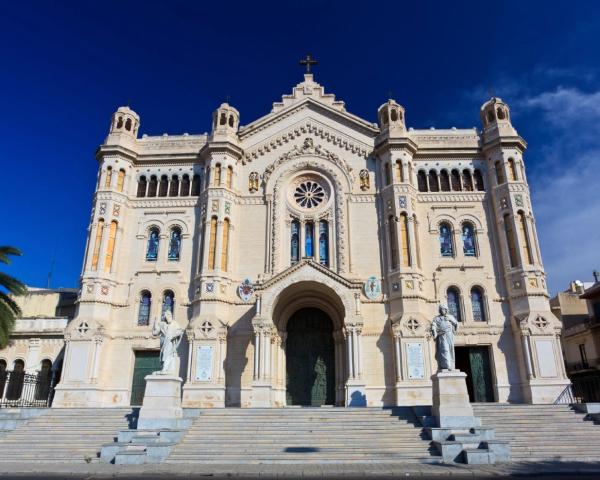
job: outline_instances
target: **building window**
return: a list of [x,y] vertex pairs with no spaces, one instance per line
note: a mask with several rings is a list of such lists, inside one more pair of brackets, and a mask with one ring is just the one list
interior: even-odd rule
[[513,158],[508,159],[508,166],[509,180],[512,181],[516,181],[517,179],[517,174],[515,162]]
[[221,166],[220,164],[216,164],[215,168],[214,181],[214,185],[216,186],[220,186],[221,182]]
[[471,223],[465,222],[462,227],[463,252],[464,256],[469,256],[473,257],[477,256],[476,249],[476,243],[474,227]]
[[425,171],[423,170],[419,170],[417,175],[417,179],[418,187],[419,192],[426,192],[428,191],[427,182],[427,176]]
[[517,258],[516,244],[515,240],[513,227],[511,219],[509,214],[505,214],[503,218],[504,218],[504,224],[506,240],[508,249],[510,265],[512,267],[516,267],[518,263]]
[[452,191],[462,191],[462,187],[460,174],[458,170],[454,168],[451,172],[451,183]]
[[439,188],[438,177],[437,172],[434,170],[430,170],[429,173],[429,191],[432,192],[439,192]]
[[463,182],[464,190],[467,191],[472,191],[474,190],[473,179],[470,170],[464,168],[463,173]]
[[227,167],[226,178],[226,187],[230,189],[232,188],[232,182],[233,172],[233,168],[230,166]]
[[480,170],[475,168],[474,173],[474,178],[475,186],[477,191],[485,191],[485,188],[483,178]]
[[478,287],[473,287],[471,290],[471,300],[473,317],[474,321],[486,322],[486,316],[484,302],[484,298],[482,290]]
[[328,236],[328,222],[325,220],[321,220],[319,223],[319,261],[321,265],[328,267],[329,265],[328,251],[329,247]]
[[451,190],[450,183],[450,178],[447,170],[442,170],[440,173],[440,183],[441,191],[449,191]]
[[97,268],[99,259],[99,255],[101,246],[104,227],[104,219],[99,219],[97,223],[96,230],[96,235],[93,252],[91,269],[95,271]]
[[314,246],[314,224],[311,222],[305,222],[305,257],[314,257],[314,252],[313,250]]
[[505,180],[503,170],[503,166],[501,162],[496,160],[495,164],[495,168],[497,183],[499,185],[505,183]]
[[137,324],[140,326],[145,326],[149,325],[150,321],[151,305],[152,301],[152,297],[149,291],[145,290],[141,292],[140,298],[140,302],[138,314],[138,319]]
[[118,192],[122,192],[123,191],[125,176],[125,170],[121,169],[120,169],[118,173],[117,182],[117,190]]
[[216,233],[217,227],[217,217],[212,217],[210,223],[210,232],[209,245],[208,268],[214,270],[216,266],[215,262],[217,231]]
[[185,174],[184,174],[181,181],[180,196],[188,196],[190,193],[190,182],[189,175]]
[[396,221],[394,215],[388,217],[389,245],[390,243],[390,256],[391,254],[390,263],[391,269],[394,270],[398,268],[398,249],[397,240]]
[[396,178],[398,182],[404,182],[403,168],[400,160],[399,160],[395,162],[396,168]]
[[525,214],[521,211],[518,212],[519,222],[519,230],[520,232],[523,256],[523,260],[529,265],[533,264],[530,245],[529,238],[527,230],[526,219]]
[[230,219],[225,219],[223,223],[222,239],[221,252],[221,271],[227,271],[228,267],[228,247],[230,224]]
[[104,268],[105,272],[110,272],[111,270],[114,254],[116,238],[118,224],[117,221],[112,221],[110,226],[107,249],[106,251]]
[[156,261],[158,257],[159,242],[160,242],[159,238],[160,232],[157,227],[151,227],[149,231],[148,244],[147,242],[146,261]]
[[586,351],[585,344],[580,344],[579,347],[580,356],[581,360],[582,367],[583,369],[588,368],[588,364]]
[[191,196],[199,196],[200,192],[200,177],[198,174],[194,174],[196,175],[193,175],[191,191]]
[[401,213],[400,218],[400,235],[402,246],[402,267],[411,267],[410,248],[408,228],[408,219],[406,213]]
[[181,241],[181,229],[178,227],[174,227],[171,231],[169,243],[168,258],[169,261],[177,261],[180,259]]
[[156,197],[158,184],[156,175],[152,175],[150,178],[147,197]]
[[447,291],[447,299],[448,309],[450,313],[458,320],[456,321],[462,322],[461,308],[460,303],[460,294],[457,288],[453,287],[449,287]]
[[163,294],[162,314],[161,316],[169,310],[174,317],[174,293],[170,290],[166,290]]
[[303,208],[309,209],[318,207],[326,197],[325,191],[321,185],[314,181],[301,182],[296,188],[294,194],[294,199],[299,206]]
[[453,251],[452,230],[451,226],[445,222],[440,225],[439,231],[440,251],[441,256],[446,257],[453,257],[454,255]]
[[166,197],[168,193],[168,185],[169,183],[167,175],[162,175],[160,181],[158,195],[160,197]]
[[145,197],[146,193],[147,185],[147,180],[145,176],[141,176],[138,182],[137,197]]
[[291,224],[291,263],[293,264],[299,261],[300,255],[299,251],[300,241],[299,237],[300,229],[300,224],[298,220],[293,220]]
[[110,166],[108,166],[106,170],[105,183],[105,188],[109,188],[111,187],[112,175],[112,167]]
[[421,264],[420,247],[418,228],[419,226],[416,215],[413,215],[413,227],[415,242],[415,249],[417,260],[417,265],[420,269],[421,268]]
[[173,175],[171,179],[171,181],[169,191],[169,196],[174,197],[178,196],[179,192],[179,178],[177,175]]

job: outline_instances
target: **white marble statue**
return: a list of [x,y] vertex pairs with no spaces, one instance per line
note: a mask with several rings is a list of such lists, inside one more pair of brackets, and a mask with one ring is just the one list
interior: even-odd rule
[[439,370],[455,370],[454,335],[458,328],[458,322],[454,316],[448,313],[448,308],[444,305],[439,305],[439,315],[433,319],[431,327],[431,332],[436,344],[436,358],[438,362],[438,366]]
[[173,318],[171,310],[166,310],[163,314],[160,324],[155,319],[152,330],[152,334],[156,336],[160,335],[160,357],[162,369],[154,374],[178,375],[178,361],[179,357],[177,351],[183,335],[184,331],[180,326]]

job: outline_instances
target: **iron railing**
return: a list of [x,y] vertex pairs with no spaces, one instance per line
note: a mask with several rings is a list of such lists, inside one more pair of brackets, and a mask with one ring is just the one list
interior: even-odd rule
[[600,402],[600,377],[583,377],[570,379],[572,383],[565,388],[557,398],[554,403],[557,404],[574,404],[583,403]]
[[54,391],[52,380],[47,375],[37,374],[28,374],[24,372],[2,371],[0,374],[0,408],[17,407],[50,407]]

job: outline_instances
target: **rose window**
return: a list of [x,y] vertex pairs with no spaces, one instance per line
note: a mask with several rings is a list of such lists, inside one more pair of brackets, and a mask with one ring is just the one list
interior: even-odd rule
[[299,184],[296,188],[294,194],[294,198],[296,202],[300,207],[309,209],[317,207],[322,203],[326,196],[325,190],[315,181],[306,181]]

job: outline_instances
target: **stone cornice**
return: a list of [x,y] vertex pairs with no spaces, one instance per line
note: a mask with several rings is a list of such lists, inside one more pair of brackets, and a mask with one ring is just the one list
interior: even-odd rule
[[443,202],[447,203],[466,202],[483,202],[485,198],[486,192],[473,192],[469,193],[459,192],[445,192],[444,194],[434,193],[424,193],[422,192],[417,195],[418,202],[426,203]]
[[482,149],[484,152],[493,148],[498,147],[504,148],[508,147],[512,147],[518,149],[522,153],[527,149],[527,143],[522,137],[518,136],[505,136],[497,137],[489,141],[487,141],[482,145]]
[[133,161],[135,161],[138,157],[138,152],[120,145],[101,145],[97,150],[95,156],[98,161],[102,160],[105,156],[113,154],[114,155],[119,155],[124,156]]
[[131,208],[161,208],[184,207],[195,207],[201,205],[197,197],[188,197],[184,198],[176,197],[163,197],[163,198],[152,200],[145,198],[135,199],[131,199],[130,204]]

